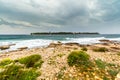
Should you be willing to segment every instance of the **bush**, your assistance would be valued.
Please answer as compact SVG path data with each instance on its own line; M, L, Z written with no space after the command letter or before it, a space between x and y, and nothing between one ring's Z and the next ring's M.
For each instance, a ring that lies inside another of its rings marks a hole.
M41 62L39 64L40 67L42 63L43 62L40 55L35 54L35 55L28 56L20 59L18 60L21 64L25 64L26 66L26 67L30 68L28 67L32 67L36 66L37 62Z
M88 48L84 47L80 50L85 51L87 51L87 49Z
M4 67L4 66L9 64L13 62L13 61L9 59L5 59L0 62L0 67Z
M100 47L100 48L93 49L93 51L98 52L104 52L108 51L108 49L104 47Z
M17 76L18 72L19 72L20 66L14 65L12 65L8 67L1 73L0 74L0 80L18 80L16 76Z
M35 71L37 70L31 69L28 69L24 70L20 70L17 76L19 78L16 80L36 80L36 76L37 77L40 75Z
M12 65L7 67L4 71L0 73L0 80L35 80L39 74L35 71L37 70L31 69L25 69L22 67L14 64Z
M90 64L87 62L91 62L89 60L90 56L86 53L82 51L74 51L70 53L67 59L69 59L67 61L69 66L71 66L76 65L74 66L85 65L85 66Z

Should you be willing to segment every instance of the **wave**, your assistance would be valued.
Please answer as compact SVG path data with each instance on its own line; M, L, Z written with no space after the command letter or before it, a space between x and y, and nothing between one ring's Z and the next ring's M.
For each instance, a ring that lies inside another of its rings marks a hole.
M75 42L81 44L89 44L96 43L100 43L99 39L100 40L103 39L107 39L104 37L99 37L95 38L66 38L66 42L65 40L64 43L73 42Z
M16 45L13 45L8 49L4 51L8 51L17 50L18 48L25 47L31 48L38 47L48 46L50 43L55 42L57 41L50 40L38 39L34 39L32 40L25 40L19 41L15 41L11 42L13 41L5 42L0 42L0 46L5 45L9 45L14 44Z

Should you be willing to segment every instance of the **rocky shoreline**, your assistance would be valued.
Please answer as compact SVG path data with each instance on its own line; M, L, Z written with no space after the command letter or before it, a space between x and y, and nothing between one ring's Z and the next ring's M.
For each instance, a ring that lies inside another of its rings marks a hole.
M27 56L29 56L35 54L39 54L41 55L44 62L39 70L41 71L41 76L38 77L37 80L59 80L56 76L60 73L60 74L63 73L70 76L68 77L77 77L77 73L74 68L76 67L72 66L74 67L69 67L69 65L67 63L67 58L69 54L73 51L80 50L85 50L86 53L90 55L90 59L93 60L101 59L103 61L107 63L115 64L120 66L120 43L107 40L101 40L102 43L100 44L85 45L81 45L77 43L64 43L64 44L60 42L56 43L51 43L48 47L44 47L38 48L28 49L27 47L21 48L19 50L8 52L2 54L1 52L0 57L0 61L7 58L14 60L17 59ZM116 80L119 80L120 78L120 72L115 76ZM95 78L98 80L102 80L103 79ZM80 80L78 76L77 80ZM64 80L65 79L60 79L60 80ZM88 78L88 80L92 80L90 79ZM101 49L103 50L98 50Z

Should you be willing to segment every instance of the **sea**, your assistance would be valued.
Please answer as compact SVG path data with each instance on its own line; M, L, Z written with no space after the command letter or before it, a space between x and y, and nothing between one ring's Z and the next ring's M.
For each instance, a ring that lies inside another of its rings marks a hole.
M73 43L73 42L81 44L87 44L102 43L98 40L102 40L104 39L116 41L120 42L120 34L67 34L63 35L0 35L0 46L8 45L15 44L13 45L8 49L6 50L0 50L0 52L7 51L17 50L18 48L25 47L31 48L40 47L45 47L49 45L49 44L55 42L53 43L57 43L59 41L63 43Z

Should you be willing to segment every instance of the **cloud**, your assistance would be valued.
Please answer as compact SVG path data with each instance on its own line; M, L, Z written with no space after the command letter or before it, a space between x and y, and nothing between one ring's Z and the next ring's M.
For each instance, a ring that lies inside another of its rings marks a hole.
M112 27L116 26L119 27L120 25L119 23L120 19L120 9L119 11L120 5L120 1L118 0L108 0L110 1L102 0L0 0L0 24L3 25L7 25L13 27L13 26L18 28L18 26L21 27L29 29L23 33L32 31L33 28L34 30L35 31L97 31L102 32L104 31L104 27ZM101 29L98 29L100 25L101 27L102 25ZM114 25L109 25L112 24ZM32 28L30 28L31 26ZM12 29L11 30L12 32Z

